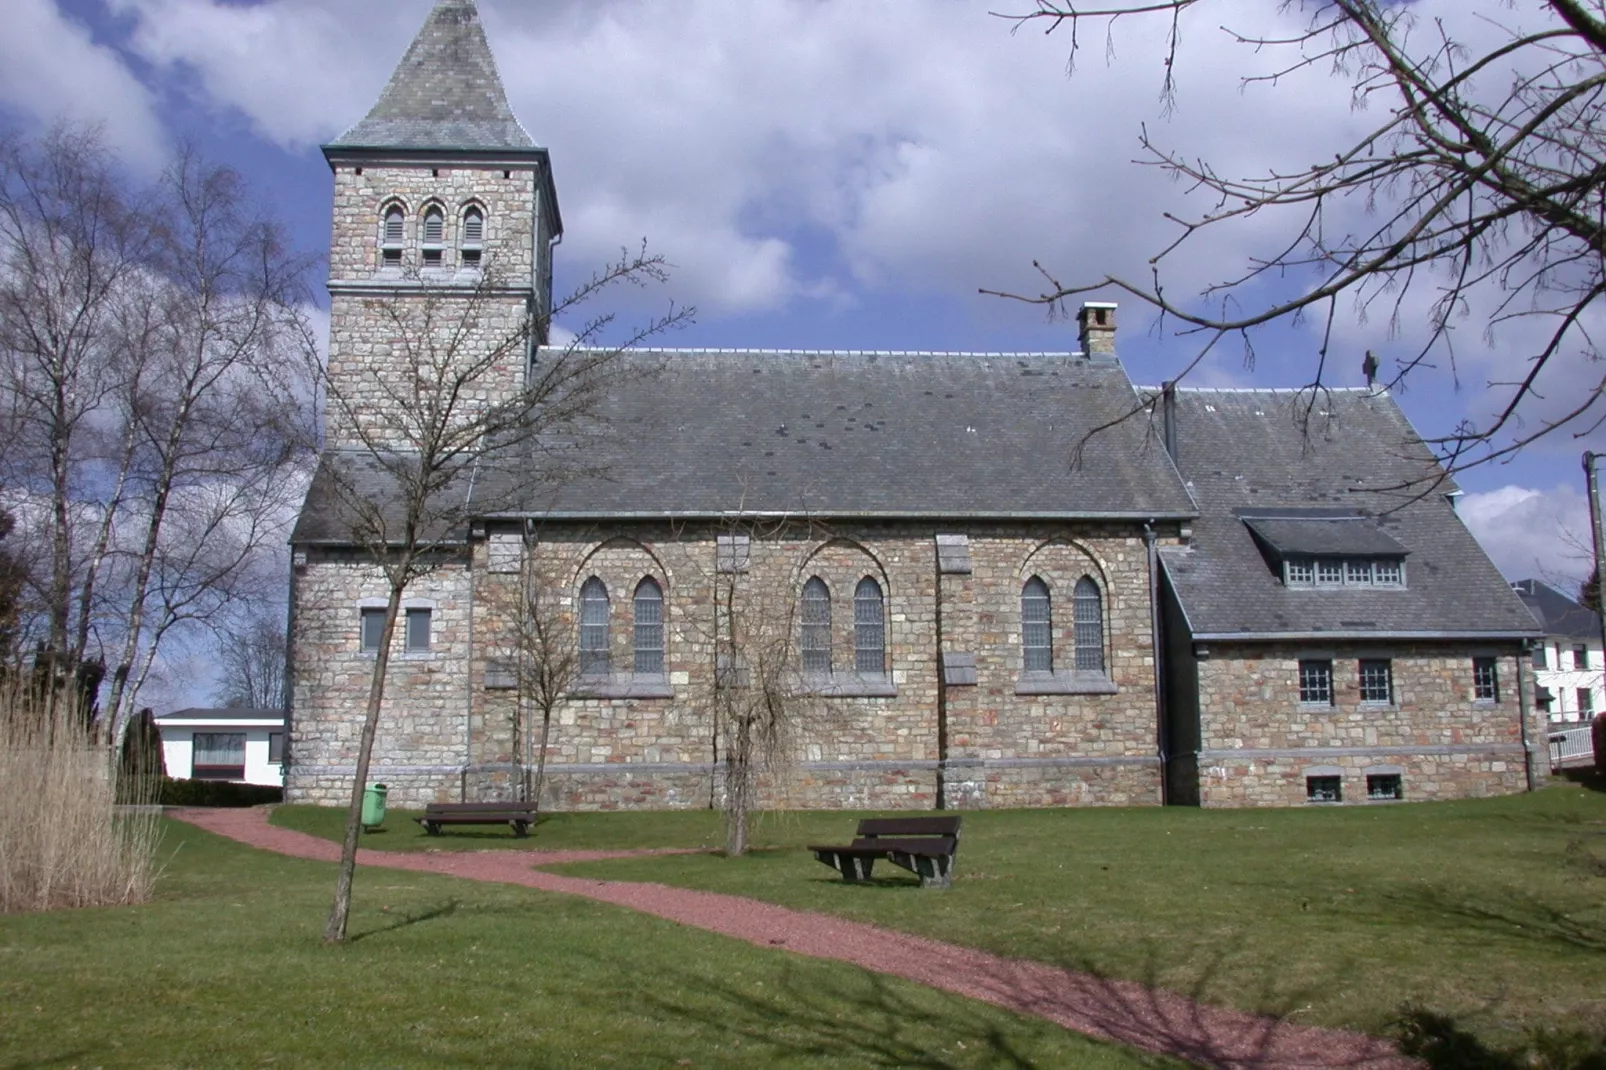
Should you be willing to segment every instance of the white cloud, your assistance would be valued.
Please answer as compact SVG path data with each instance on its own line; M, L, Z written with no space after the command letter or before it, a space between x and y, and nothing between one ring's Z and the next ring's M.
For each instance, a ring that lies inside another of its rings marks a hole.
M1509 579L1538 578L1552 581L1565 590L1572 590L1587 574L1590 568L1589 546L1591 537L1586 496L1578 489L1561 483L1547 491L1512 485L1481 493L1467 493L1459 500L1458 513L1499 569Z
M1158 113L1153 65L1085 57L1075 78L1064 76L1066 39L1009 31L982 6L895 0L871 9L852 3L750 0L737 9L717 0L656 4L609 0L583 5L482 0L485 17L513 105L536 139L552 148L567 225L565 262L593 265L646 237L677 265L675 292L710 315L767 312L814 301L826 310L878 289L925 289L1016 319L1020 307L975 298L977 287L1033 288L1033 256L1070 275L1144 272L1144 258L1173 234L1155 207L1181 195L1159 173L1129 167L1139 124ZM190 72L215 107L240 110L261 134L293 150L329 138L366 113L430 3L294 0L248 6L205 0L110 0L138 22L129 47L161 69ZM1179 71L1188 89L1178 121L1163 130L1239 169L1301 156L1351 118L1347 87L1312 73L1287 80L1275 93L1239 95L1238 79L1256 59L1243 50L1217 47L1215 25L1200 22ZM1244 250L1214 248L1181 258L1177 286L1194 286ZM1144 56L1157 47L1164 25L1137 20L1119 34L1124 56ZM1258 134L1279 119L1288 129L1274 140ZM1263 28L1280 16L1253 14Z
M64 16L51 0L8 0L4 30L0 35L0 103L43 128L62 120L102 124L108 143L137 169L154 172L166 154L166 137L155 115L152 94L129 71L115 51L95 43L86 27Z

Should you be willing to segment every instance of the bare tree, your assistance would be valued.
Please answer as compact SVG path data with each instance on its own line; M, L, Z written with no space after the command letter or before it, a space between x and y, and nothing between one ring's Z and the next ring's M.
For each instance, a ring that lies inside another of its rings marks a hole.
M528 530L520 538L521 555L517 584L486 595L487 611L503 623L497 640L501 670L511 674L517 690L517 710L514 717L514 749L522 767L521 790L524 801L540 805L554 714L579 677L579 649L578 626L569 580L553 562L540 557ZM539 716L539 736L531 721Z
M712 647L715 659L710 695L716 751L722 775L721 805L726 819L726 854L735 858L748 849L751 814L760 807L762 780L780 781L796 763L798 745L821 718L822 704L802 662L800 601L789 563L773 550L792 541L783 537L805 521L764 521L732 516L716 539L716 567L708 582L713 589Z
M222 678L213 700L224 706L264 709L282 709L286 708L285 677L287 650L285 615L281 606L278 611L260 610L251 613L232 626L224 626L216 649Z
M48 548L36 588L51 672L83 676L83 666L111 663L110 684L101 715L114 741L167 639L215 623L231 600L265 591L262 550L282 540L312 440L303 374L312 339L305 313L304 275L315 260L290 250L279 224L256 207L240 175L183 151L151 189L128 181L94 133L62 128L38 143L16 138L0 143L0 387L13 431L5 457L8 485Z
M585 321L567 345L539 350L520 386L500 398L492 388L509 369L524 366L534 341L548 336L547 326L622 282L637 285L667 280L666 263L643 246L593 275L544 315L533 307L509 328L507 301L496 298L498 274L488 263L476 288L467 294L411 300L371 299L365 310L390 336L393 363L384 369L354 369L350 381L325 374L321 381L330 418L353 436L357 447L327 454L321 471L342 515L341 528L385 576L387 600L364 716L336 890L324 937L331 944L345 939L364 791L384 696L391 644L404 591L419 578L463 556L462 533L474 516L522 505L584 472L586 461L575 437L599 431L591 424L604 391L625 373L623 354L647 338L688 323L694 310L673 306L610 343L611 313Z
M1451 470L1497 460L1562 427L1584 434L1601 424L1606 377L1587 367L1601 356L1592 332L1606 285L1606 182L1606 127L1600 110L1606 86L1606 4L1599 0L1470 0L1459 35L1445 20L1422 18L1420 6L1383 0L1291 0L1279 9L1297 19L1283 35L1223 31L1238 46L1287 57L1269 73L1244 80L1268 86L1304 69L1327 70L1350 85L1355 106L1377 117L1359 137L1335 145L1311 166L1239 177L1162 146L1144 129L1141 162L1164 170L1211 204L1192 219L1166 214L1180 226L1176 238L1154 255L1148 280L1108 276L1064 282L1039 262L1047 288L1037 295L1001 294L1062 309L1072 296L1111 286L1145 302L1201 341L1189 370L1226 336L1241 336L1251 360L1256 329L1279 321L1318 316L1325 327L1313 353L1312 409L1328 381L1334 323L1343 315L1385 317L1396 332L1412 316L1413 300L1426 306L1426 337L1385 370L1383 381L1399 385L1416 369L1441 360L1456 370L1456 325L1471 320L1484 336L1527 320L1533 336L1513 377L1488 383L1498 401L1490 419L1466 422L1432 443ZM1036 0L1035 9L1010 16L1018 24L1068 31L1073 66L1086 28L1102 29L1112 57L1114 35L1123 20L1145 17L1169 19L1162 93L1167 110L1176 101L1175 65L1188 19L1209 11L1230 19L1235 9L1216 0L1114 0L1086 5ZM1229 243L1270 225L1283 226L1278 246L1194 296L1173 294L1166 286L1166 271L1181 249L1218 238ZM1562 372L1588 377L1541 410ZM1473 47L1468 25L1489 42Z

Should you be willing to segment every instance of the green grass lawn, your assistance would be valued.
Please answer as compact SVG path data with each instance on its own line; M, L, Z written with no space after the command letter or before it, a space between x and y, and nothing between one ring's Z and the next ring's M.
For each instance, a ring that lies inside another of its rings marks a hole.
M853 815L810 814L766 823L758 840L774 846L738 860L704 854L563 866L564 872L723 891L842 916L1003 953L1160 985L1204 1000L1290 1016L1298 1021L1384 1032L1408 1002L1448 1015L1491 1043L1506 1043L1534 1028L1606 1028L1606 793L1561 783L1535 795L1437 804L1238 811L1172 809L967 812L954 887L948 892L921 891L901 869L870 886L848 886L797 846L804 842L843 842L852 834ZM584 818L576 816L564 837L583 842Z
M359 871L349 945L331 950L318 942L333 885L334 866L256 852L179 823L167 824L162 850L166 863L157 901L142 907L0 917L0 1066L9 1067L682 1067L1090 1067L1114 1070L1179 1065L1084 1040L1057 1027L843 965L769 951L604 905L519 888L370 869Z

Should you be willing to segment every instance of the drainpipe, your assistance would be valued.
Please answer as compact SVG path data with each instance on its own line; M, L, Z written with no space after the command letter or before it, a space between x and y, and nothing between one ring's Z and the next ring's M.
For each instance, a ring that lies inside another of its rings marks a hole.
M468 607L467 650L465 668L466 689L465 722L465 762L460 778L460 802L467 802L467 779L469 770L473 763L473 718L474 684L473 662L475 643L475 596L479 573L473 566L474 545L471 533L467 542L468 558Z
M1153 682L1156 716L1156 743L1161 771L1161 804L1166 805L1168 801L1168 734L1163 679L1163 655L1161 641L1161 625L1157 560L1157 538L1152 519L1144 524L1143 529L1147 552L1148 573L1151 614L1151 641L1154 678Z
M934 656L937 681L937 765L935 785L935 809L941 811L947 809L946 790L946 763L948 759L948 687L944 665L943 581L940 552L933 537L933 563L935 582L934 632L935 646Z
M1519 651L1516 661L1519 715L1519 732L1525 758L1524 766L1527 791L1533 792L1536 788L1535 759L1529 733L1529 704L1528 687L1524 670L1524 651Z

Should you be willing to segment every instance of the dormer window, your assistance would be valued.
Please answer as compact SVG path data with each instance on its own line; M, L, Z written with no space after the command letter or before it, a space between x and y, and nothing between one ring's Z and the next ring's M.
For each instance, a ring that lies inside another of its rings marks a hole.
M385 212L382 225L381 244L381 266L386 269L401 270L403 259L403 249L405 237L405 214L399 206L393 206Z
M1409 551L1375 519L1353 510L1305 507L1256 507L1235 510L1271 567L1288 587L1345 589L1404 586L1404 559Z
M437 208L431 208L426 212L423 221L421 250L423 267L427 269L437 269L442 267L444 259L444 214Z
M485 222L483 213L478 208L470 208L463 214L460 247L461 265L467 269L478 269L481 265L483 254Z

